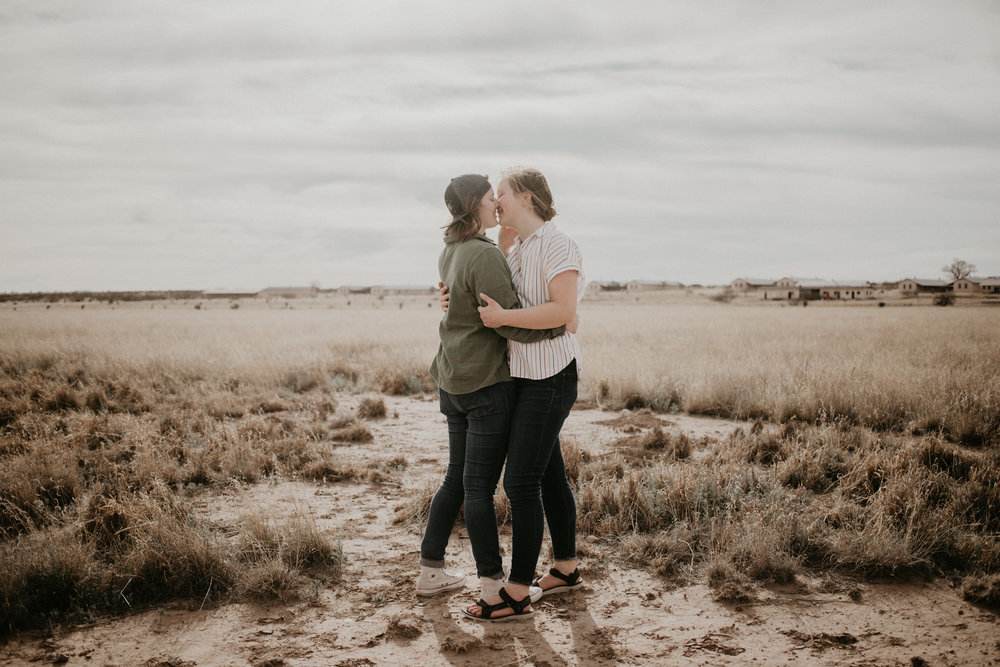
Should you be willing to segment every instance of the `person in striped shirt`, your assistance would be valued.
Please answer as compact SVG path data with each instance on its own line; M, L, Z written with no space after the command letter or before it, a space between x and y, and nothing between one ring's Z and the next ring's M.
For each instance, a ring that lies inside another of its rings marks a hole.
M507 585L491 598L484 598L464 610L466 615L479 620L502 620L531 614L531 586L539 586L542 595L574 590L583 585L576 561L576 509L560 449L559 432L576 399L581 353L575 334L569 332L560 337L533 341L508 340L510 370L515 382L515 403L503 483L512 511L512 559ZM485 326L542 329L573 320L585 287L581 255L576 243L551 222L556 213L545 176L533 169L517 169L506 174L498 187L499 244L506 253L520 308L509 308L485 292L479 295L486 305L477 308ZM553 547L554 565L544 577L533 580L547 519Z
M570 318L546 328L487 327L480 318L478 293L490 293L503 307L518 308L518 300L504 256L483 232L497 225L495 194L486 177L470 173L452 179L445 191L445 201L453 220L445 228L444 245L438 260L440 278L451 287L451 305L439 324L440 344L429 371L439 387L440 409L447 419L449 438L449 462L444 479L432 499L420 549L420 573L415 584L417 595L432 595L464 586L464 576L445 571L445 550L460 508L464 506L465 518L483 597L495 596L504 583L493 499L506 455L515 391L506 356L508 339L528 343L562 337Z

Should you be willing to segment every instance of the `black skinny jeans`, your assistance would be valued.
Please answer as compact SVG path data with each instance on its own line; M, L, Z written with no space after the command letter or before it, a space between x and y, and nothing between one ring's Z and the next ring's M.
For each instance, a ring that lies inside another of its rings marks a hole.
M420 564L432 567L443 567L446 546L459 512L464 502L465 520L479 576L494 578L503 576L494 503L494 495L507 452L511 416L514 405L514 381L505 381L465 394L452 394L439 389L441 412L447 416L449 436L449 463L443 482L433 497L421 546Z
M566 475L558 435L576 399L578 378L575 360L560 372L542 380L516 379L516 401L511 429L504 483L504 488L510 502L512 514L512 557L509 582L528 586L532 583L543 539L544 521L548 522L555 561L576 559L576 510L572 492Z

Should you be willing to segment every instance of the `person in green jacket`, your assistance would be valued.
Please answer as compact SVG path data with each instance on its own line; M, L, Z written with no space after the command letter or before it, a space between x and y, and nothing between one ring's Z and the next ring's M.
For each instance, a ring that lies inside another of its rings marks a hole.
M488 294L505 309L519 307L506 258L484 232L498 225L494 190L485 176L468 174L452 179L445 192L445 202L453 219L445 228L444 247L438 260L441 282L449 286L450 304L439 325L440 345L429 371L439 387L440 409L447 419L449 438L449 461L445 477L432 499L420 551L420 572L416 584L417 595L430 595L463 587L465 576L445 571L445 549L460 509L464 503L465 520L484 599L495 595L505 585L493 499L507 452L510 421L514 405L514 387L507 360L507 339L523 342L535 342L564 335L566 326L542 330L507 327L488 328L483 324L478 309L484 303L478 295Z

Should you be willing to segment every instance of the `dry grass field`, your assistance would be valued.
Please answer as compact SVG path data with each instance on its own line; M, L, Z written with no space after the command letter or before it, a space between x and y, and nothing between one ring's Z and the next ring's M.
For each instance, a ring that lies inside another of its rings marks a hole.
M71 627L180 601L196 610L239 601L286 604L350 590L351 528L326 529L305 509L285 514L247 507L226 521L198 510L220 493L285 484L373 490L391 513L391 529L413 542L400 559L399 591L364 600L374 608L414 600L405 573L412 571L421 523L444 460L419 456L405 446L405 427L387 435L408 404L432 406L435 388L425 369L436 348L439 311L435 300L378 301L258 304L163 302L126 304L0 304L0 632ZM818 304L805 308L774 304L716 303L697 295L638 299L625 297L584 301L580 337L584 352L579 408L593 417L568 433L563 446L578 500L582 564L597 588L614 568L644 573L663 591L705 584L716 603L753 606L778 586L814 581L813 588L860 598L864 586L887 578L932 577L955 584L968 601L995 608L1000 597L1000 308ZM716 434L681 429L679 419L709 415L728 425ZM598 632L609 661L644 663ZM431 416L426 448L445 450L442 427ZM472 644L452 650L450 659L492 649Z

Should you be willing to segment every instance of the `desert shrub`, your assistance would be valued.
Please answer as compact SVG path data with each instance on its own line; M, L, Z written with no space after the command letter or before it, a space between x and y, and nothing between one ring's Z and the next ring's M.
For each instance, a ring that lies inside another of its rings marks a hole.
M55 511L69 507L81 493L83 484L78 467L72 459L52 453L42 453L33 451L8 458L0 470L0 534L10 536L18 534L47 523L52 519Z
M682 432L671 434L659 426L655 426L647 432L622 438L612 443L611 447L616 450L622 451L626 458L634 461L652 457L662 460L683 459L689 457L693 449L693 445L687 435Z
M720 293L710 296L711 300L720 303L728 303L732 301L735 295L733 291L730 287L726 287Z
M344 424L335 427L330 430L328 434L329 439L337 441L356 442L362 443L367 442L371 442L375 439L373 435L364 425L357 421L352 420Z
M384 400L380 398L375 398L365 397L360 402L357 411L358 419L377 419L386 417L386 406Z
M624 538L617 549L627 563L651 567L658 575L666 577L675 577L693 568L695 557L694 545L697 545L697 535L685 524L677 524L668 531L662 531L651 534L634 533Z
M207 529L191 519L165 514L163 518L136 527L133 546L125 551L116 564L120 569L119 581L122 585L121 594L130 606L145 605L169 599L207 597L212 593L223 593L231 587L236 575L225 548Z
M756 590L753 584L747 576L733 567L732 563L723 559L714 559L708 566L706 572L709 586L712 592L712 596L715 601L730 603L747 603L755 601L757 597Z
M847 471L845 452L839 448L824 443L810 444L797 449L779 466L778 473L781 483L791 487L802 487L818 493L825 492L835 485L842 474Z
M938 293L933 298L933 304L937 306L950 306L954 304L955 298L954 294L946 293Z
M264 563L276 559L295 571L322 569L329 578L338 579L342 572L344 557L341 543L324 536L312 516L302 511L297 511L293 514L278 521L255 513L242 521L241 540L238 556L241 561L252 564Z
M103 593L99 572L92 572L93 546L78 540L71 529L59 527L36 531L11 542L0 542L0 635L12 630L39 625L47 619L68 613L99 598Z
M767 516L753 511L741 512L741 520L725 527L716 535L714 548L718 550L723 557L727 557L740 572L757 581L785 583L793 580L799 568L797 560L790 552L790 542L795 532L787 525L792 519L788 514L776 514L772 509Z
M82 403L77 393L67 388L61 388L45 399L43 407L46 411L53 412L60 412L70 410L76 410L80 408Z
M305 393L321 387L327 386L328 382L328 376L323 370L311 367L286 371L281 384L285 388L296 393Z
M574 438L564 436L560 438L560 449L567 477L571 485L575 486L579 479L582 465L590 461L592 457L589 452L580 448L580 447Z
M992 574L978 573L967 577L962 581L962 590L963 598L974 603L993 608L1000 608L1000 574Z
M779 429L772 427L765 428L762 422L757 421L750 430L734 429L726 439L722 448L732 460L769 466L779 463L788 457L789 451L793 450L796 436L795 426L785 425Z
M392 520L392 524L408 524L414 526L421 526L426 522L433 497L438 488L438 482L426 481L423 485L410 492L408 499L394 506L395 513Z
M292 409L293 406L286 401L278 397L273 397L262 400L258 403L255 411L262 414L270 414L288 411Z
M657 521L654 509L653 493L649 486L647 477L640 472L632 472L622 480L589 478L581 487L577 510L579 530L601 536L606 535L619 535L632 532L647 532L656 527Z
M276 600L286 603L299 599L299 592L304 581L303 577L280 559L272 558L249 564L241 570L235 589L239 595L265 602Z
M385 394L396 396L418 394L436 390L436 386L428 371L422 368L412 368L408 370L402 369L385 369L376 374L375 382L379 391Z

